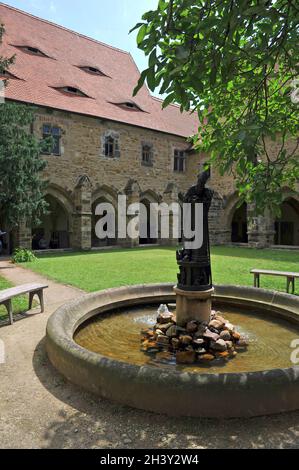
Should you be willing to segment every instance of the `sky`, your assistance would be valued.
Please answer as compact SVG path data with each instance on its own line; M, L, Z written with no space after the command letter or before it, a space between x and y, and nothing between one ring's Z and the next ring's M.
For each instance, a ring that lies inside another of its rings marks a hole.
M146 11L157 8L158 0L7 0L2 2L20 9L47 20L51 21L95 39L127 51L131 53L140 71L146 68L147 64L146 56L137 48L136 41L136 33L128 34L130 30L141 18Z

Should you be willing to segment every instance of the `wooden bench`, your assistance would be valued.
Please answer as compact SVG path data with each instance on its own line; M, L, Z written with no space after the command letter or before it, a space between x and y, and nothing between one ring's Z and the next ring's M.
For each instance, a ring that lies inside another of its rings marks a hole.
M32 310L33 300L34 296L37 295L39 299L41 308L41 313L45 312L44 311L44 300L43 293L44 289L48 288L48 286L43 284L26 284L11 288L0 291L0 305L5 305L8 313L11 326L13 323L13 318L12 299L21 295L29 294L29 310Z
M292 294L296 293L295 292L295 279L299 277L299 273L294 272L290 272L278 271L270 270L254 269L250 271L254 276L254 287L256 287L260 288L260 276L263 275L268 275L275 276L286 277L287 281L287 285L286 288L288 294L290 291L290 285L292 285Z

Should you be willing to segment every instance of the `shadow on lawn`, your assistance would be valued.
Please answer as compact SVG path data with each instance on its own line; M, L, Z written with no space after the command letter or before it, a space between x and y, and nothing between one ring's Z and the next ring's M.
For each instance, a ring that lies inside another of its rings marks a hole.
M38 344L34 354L33 363L35 372L44 387L61 402L71 406L69 410L62 406L57 419L52 422L44 422L45 430L44 437L45 443L44 448L52 449L75 448L106 448L151 449L218 448L299 448L299 412L262 418L223 420L216 420L185 418L172 418L118 405L91 395L70 384L50 365L45 352L45 339Z

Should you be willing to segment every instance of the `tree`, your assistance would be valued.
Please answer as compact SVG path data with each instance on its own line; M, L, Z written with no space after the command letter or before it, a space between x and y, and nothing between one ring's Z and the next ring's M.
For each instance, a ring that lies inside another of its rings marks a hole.
M41 142L32 134L31 129L35 119L34 112L34 108L28 106L6 101L0 104L0 209L1 219L5 221L6 226L10 229L17 227L21 221L33 222L37 223L41 215L46 212L47 204L43 198L44 194L45 183L41 180L40 173L45 167L47 163L40 158L41 151L46 150L51 143L48 141ZM14 57L7 59L0 56L0 73L7 69L14 62ZM0 44L4 31L3 25L0 28Z
M33 223L39 223L39 219L42 214L46 212L47 204L44 199L44 191L46 183L41 180L40 173L44 170L46 163L40 156L45 143L39 141L30 131L30 129L34 121L34 110L26 105L6 102L0 105L0 209L2 217L10 229L19 225L22 220Z
M242 202L254 203L258 213L263 213L266 207L277 213L282 199L282 188L286 186L294 189L299 176L298 153L298 100L291 98L292 87L299 70L299 50L298 43L299 21L299 9L296 0L160 0L157 9L144 14L142 23L138 23L133 30L138 29L137 42L139 47L149 57L147 69L142 72L135 94L146 81L151 91L160 86L160 94L166 94L163 107L175 102L181 105L181 111L192 111L198 113L200 125L198 134L193 137L194 147L210 154L210 163L217 165L221 173L230 172L235 176Z
M8 69L10 65L14 62L14 56L10 58L5 58L0 55L0 75L6 70ZM4 25L0 24L0 44L1 46L3 36L5 32L5 30Z

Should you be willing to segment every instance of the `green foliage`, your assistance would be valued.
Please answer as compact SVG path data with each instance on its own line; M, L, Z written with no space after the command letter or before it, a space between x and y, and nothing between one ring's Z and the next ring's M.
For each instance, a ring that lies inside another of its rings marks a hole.
M46 144L38 140L31 131L34 120L34 110L28 106L12 103L7 101L0 105L0 210L7 226L12 228L18 225L21 220L25 220L33 224L38 224L42 214L46 212L47 204L44 199L44 195L45 183L40 179L40 174L47 164L40 156L42 150Z
M17 248L14 252L12 259L13 263L30 263L36 261L37 258L36 257L32 251L27 249L21 248Z
M291 100L292 82L299 74L299 60L298 34L299 28L299 9L294 0L214 0L160 0L157 10L144 13L143 22L135 26L139 31L137 37L138 46L148 57L149 66L142 74L134 93L146 82L153 92L158 86L161 93L167 94L164 104L179 103L182 111L192 111L198 113L200 123L198 135L194 136L193 141L196 148L209 154L212 164L217 164L221 173L232 173L237 179L237 184L242 200L255 205L261 214L267 206L275 212L281 201L281 189L286 186L293 189L299 176L298 156L299 132L298 105Z
M41 142L34 136L32 131L34 122L34 108L6 101L0 104L0 216L6 227L11 228L17 227L22 220L34 224L39 224L40 216L46 212L47 204L43 198L45 183L41 181L40 174L47 164L40 157L41 152L51 148L52 143L48 140ZM0 73L7 70L14 61L14 57L8 59L0 56ZM0 25L0 46L5 31L3 25Z
M2 73L9 68L10 65L12 65L15 59L15 57L14 56L10 58L4 58L4 57L0 55L0 74ZM5 32L5 30L4 25L0 24L0 44L1 46L3 36Z

